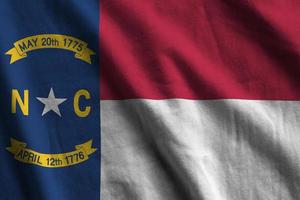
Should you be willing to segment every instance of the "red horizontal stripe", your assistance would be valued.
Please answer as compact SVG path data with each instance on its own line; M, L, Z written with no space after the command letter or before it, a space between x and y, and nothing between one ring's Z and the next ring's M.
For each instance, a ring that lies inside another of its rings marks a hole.
M300 99L300 3L292 0L255 1L219 0L140 0L136 1L128 0L101 0L101 24L100 33L101 61L100 65L101 71L101 99L129 99L136 98L157 99L176 98L199 99L219 99L223 98L254 99L295 100Z

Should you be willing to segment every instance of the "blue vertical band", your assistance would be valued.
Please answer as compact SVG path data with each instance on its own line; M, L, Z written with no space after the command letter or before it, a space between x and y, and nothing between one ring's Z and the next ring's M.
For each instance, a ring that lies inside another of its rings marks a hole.
M34 200L73 199L100 199L100 155L99 68L98 58L99 0L70 0L66 1L58 0L2 0L0 8L0 143L0 182L1 186L0 199L18 200L27 199ZM27 56L12 63L11 62L12 55L5 54L10 50L15 48L16 53ZM92 147L95 152L85 153L86 149L76 146L92 140ZM14 151L9 149L12 139L27 144L22 148L17 147ZM87 48L94 53L90 55L90 63L86 60L77 58L88 53ZM19 44L15 43L30 36L34 36L32 40L24 40ZM36 40L43 44L45 48L37 48ZM22 107L22 102L28 110L27 116ZM45 162L38 160L41 155L45 156ZM49 97L52 89L55 99ZM28 105L26 105L26 90L28 94ZM78 41L88 46L79 46ZM55 155L65 156L58 159ZM55 40L54 34L61 40ZM70 41L71 37L79 40ZM58 48L53 48L56 44Z

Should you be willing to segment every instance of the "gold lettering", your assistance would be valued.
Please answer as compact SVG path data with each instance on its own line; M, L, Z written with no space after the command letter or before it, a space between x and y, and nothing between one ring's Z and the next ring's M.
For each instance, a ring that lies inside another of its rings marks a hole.
M12 113L16 113L17 109L17 102L19 106L23 114L23 115L28 116L29 114L29 90L24 90L24 99L23 101L20 95L18 90L17 89L13 89L12 92L12 99L11 103Z
M77 116L82 117L86 117L90 114L91 108L90 106L85 107L85 109L83 110L80 109L79 104L80 97L84 97L86 99L90 99L90 93L86 90L82 89L82 90L77 91L74 97L74 101L73 106L74 104L74 110L77 115Z

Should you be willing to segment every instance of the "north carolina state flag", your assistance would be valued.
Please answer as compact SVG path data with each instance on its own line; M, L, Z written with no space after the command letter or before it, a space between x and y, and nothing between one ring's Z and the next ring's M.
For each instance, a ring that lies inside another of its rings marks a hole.
M235 0L102 0L100 4L100 38L101 150L101 200L245 200L292 200L300 199L300 30L300 2L291 0L241 1Z

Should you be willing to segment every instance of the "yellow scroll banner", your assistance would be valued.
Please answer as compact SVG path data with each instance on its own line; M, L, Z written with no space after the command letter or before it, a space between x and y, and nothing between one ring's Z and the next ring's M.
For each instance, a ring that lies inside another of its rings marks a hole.
M89 156L97 150L96 148L92 148L92 140L89 140L88 142L78 145L75 146L75 150L71 152L64 153L58 154L45 154L37 152L31 149L26 148L26 143L19 141L15 139L11 138L11 146L6 148L9 152L13 154L15 159L19 161L24 163L36 165L49 168L57 168L66 167L78 164L88 160Z
M75 58L80 59L90 64L91 64L91 56L96 54L91 49L87 48L88 44L74 37L65 35L55 34L43 34L39 35L32 36L19 40L14 43L14 47L4 54L11 56L10 63L11 64L19 60L27 57L27 52L39 49L50 48L54 48L63 49L71 51L75 53Z

